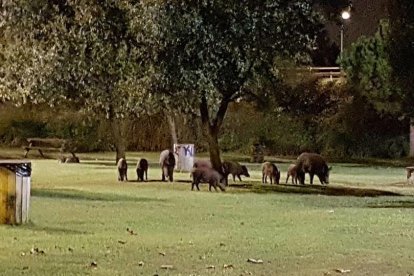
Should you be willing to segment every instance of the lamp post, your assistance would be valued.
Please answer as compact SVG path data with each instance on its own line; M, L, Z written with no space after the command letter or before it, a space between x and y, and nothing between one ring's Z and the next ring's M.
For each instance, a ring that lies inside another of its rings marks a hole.
M340 58L342 61L343 48L344 30L344 23L345 21L350 19L351 15L349 6L348 8L342 11L341 13L342 23L340 29Z

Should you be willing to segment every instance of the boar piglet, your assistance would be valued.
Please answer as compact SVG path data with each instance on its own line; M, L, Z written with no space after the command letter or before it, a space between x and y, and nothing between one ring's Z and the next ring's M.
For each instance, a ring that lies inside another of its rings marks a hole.
M270 183L273 184L273 179L276 184L279 184L280 178L280 172L276 165L270 162L264 162L262 166L262 183L267 183L267 177L271 178L270 179Z
M297 184L297 166L295 164L291 164L288 168L286 182L287 185L289 177L291 177L292 184Z

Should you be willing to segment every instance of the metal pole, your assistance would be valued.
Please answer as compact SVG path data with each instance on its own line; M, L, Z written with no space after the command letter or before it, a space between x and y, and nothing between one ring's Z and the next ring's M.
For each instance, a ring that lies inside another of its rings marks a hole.
M344 34L343 35L344 31L344 25L342 24L340 28L340 58L342 61L343 49L343 40L344 36L343 38Z

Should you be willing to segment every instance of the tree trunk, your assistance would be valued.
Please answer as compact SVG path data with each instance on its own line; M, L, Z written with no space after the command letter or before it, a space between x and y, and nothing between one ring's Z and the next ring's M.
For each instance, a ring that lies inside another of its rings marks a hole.
M167 117L170 129L170 132L173 144L178 144L177 132L176 131L176 126L173 114L169 113L171 114L166 114L166 118Z
M414 157L414 119L410 119L410 134L409 138L410 136L409 143L410 143L409 146L409 155L410 157Z
M213 168L219 172L222 172L221 159L220 154L220 150L218 140L218 130L214 129L210 126L209 126L207 139L208 139L209 150L210 160Z
M214 119L210 123L210 116L209 114L207 100L205 96L203 96L200 105L200 111L203 129L208 141L209 146L210 160L214 169L221 173L222 173L222 168L221 164L220 151L218 140L219 131L223 122L226 111L229 103L229 99L225 98L221 100L220 106Z
M112 105L110 105L107 114L107 119L109 120L111 129L112 131L113 141L115 146L116 152L116 157L115 164L117 164L118 160L121 158L125 158L125 144L124 137L122 133L122 131L121 120L118 119L115 114Z
M122 130L121 121L115 118L114 117L111 121L111 128L113 133L113 137L116 151L116 164L120 158L125 158L125 150L126 148L124 138L122 134Z

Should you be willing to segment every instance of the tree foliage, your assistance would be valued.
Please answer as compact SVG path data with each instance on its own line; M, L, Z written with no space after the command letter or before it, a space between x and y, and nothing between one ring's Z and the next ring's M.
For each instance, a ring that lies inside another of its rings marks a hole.
M2 2L3 16L0 25L5 38L4 61L0 67L0 97L20 104L29 103L46 103L52 106L64 104L74 106L98 116L105 116L111 121L117 152L117 158L124 156L124 151L122 127L123 118L131 114L136 115L156 109L157 102L147 96L148 71L148 63L154 29L147 17L152 15L151 11L145 10L146 6L131 0L120 1L104 0L97 1L71 0L58 1L54 0L11 0Z
M390 30L388 20L382 20L377 31L372 37L361 37L344 52L341 62L341 66L346 73L347 79L348 100L344 102L342 106L335 115L325 121L323 140L328 151L335 151L338 155L363 157L367 156L400 157L406 153L405 140L401 126L407 122L401 119L402 105L401 90L393 82L392 75L393 69L390 64L389 55Z
M123 113L130 111L137 112L142 105L137 105L143 97L135 97L140 91L146 57L146 49L142 31L146 28L142 8L133 1L100 1L94 2L78 0L56 1L50 0L22 1L6 1L3 5L5 17L2 22L7 42L4 53L6 62L1 66L2 74L1 90L3 98L34 102L46 102L52 105L62 102L76 101L77 106L96 111L100 110L106 112Z
M161 79L158 84L158 88L163 92L174 91L185 96L190 96L195 94L208 97L212 93L214 99L227 99L231 101L240 97L241 88L254 78L256 73L269 73L273 65L273 59L277 56L281 56L302 61L308 58L307 54L312 48L319 25L318 16L312 9L309 1L262 1L258 3L254 1L229 1L209 0L207 1L188 1L177 3L173 1L166 1L160 15L162 37L157 59L157 63ZM200 97L194 97L200 102Z
M342 68L346 73L348 83L352 86L352 90L368 101L367 103L373 105L377 110L387 112L396 112L400 110L399 93L395 86L393 86L391 77L392 69L390 64L388 55L389 49L389 24L387 20L383 20L379 26L378 30L374 36L368 37L363 36L353 43L349 49L344 52L341 62Z
M167 98L171 96L175 104L188 111L199 110L204 127L209 138L210 154L214 167L219 167L220 163L217 137L229 104L252 92L248 87L261 78L274 78L274 61L277 56L303 62L307 60L309 52L314 44L316 34L320 28L318 15L312 8L311 1L254 1L250 0L236 1L211 0L189 1L177 1L167 0L160 11L159 22L161 38L156 60L156 67L158 72L156 90Z
M395 0L389 1L390 25L389 59L393 70L394 84L401 89L402 107L405 114L410 118L414 118L414 111L412 107L412 103L414 100L414 23L414 2L409 0Z

